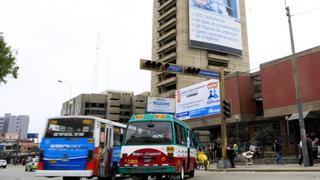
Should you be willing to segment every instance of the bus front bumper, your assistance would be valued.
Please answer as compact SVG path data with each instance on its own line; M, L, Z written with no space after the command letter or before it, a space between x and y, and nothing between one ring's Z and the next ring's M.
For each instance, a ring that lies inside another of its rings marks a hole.
M120 174L128 175L139 174L175 174L175 167L173 166L128 166L124 167L120 167Z
M92 170L36 170L36 176L47 177L55 177L59 176L60 177L64 176L69 177L91 177L93 174Z

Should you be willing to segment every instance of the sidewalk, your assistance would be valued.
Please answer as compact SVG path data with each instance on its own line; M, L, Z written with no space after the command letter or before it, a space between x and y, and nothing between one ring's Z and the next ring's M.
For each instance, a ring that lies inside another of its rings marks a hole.
M221 172L235 172L246 171L265 172L320 172L320 164L314 164L314 166L308 167L301 166L297 164L293 164L277 165L248 165L250 166L242 165L237 165L236 163L236 168L229 168L217 169L216 164L217 166L216 162L215 164L210 164L208 168L208 171Z

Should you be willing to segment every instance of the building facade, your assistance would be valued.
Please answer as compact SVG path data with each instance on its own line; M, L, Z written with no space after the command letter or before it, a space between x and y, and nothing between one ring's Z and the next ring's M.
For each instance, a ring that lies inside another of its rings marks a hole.
M0 117L0 133L4 134L7 133L15 133L19 134L20 131L20 139L27 138L27 135L29 123L29 117L28 115L24 115L14 116L8 113L3 117Z
M240 11L237 21L240 15L240 36L242 40L240 44L242 48L242 55L234 55L229 53L223 52L218 48L194 48L189 46L192 44L190 33L193 31L188 28L192 25L189 20L192 14L190 7L192 3L196 2L198 0L154 0L153 15L153 28L152 51L152 60L186 66L191 66L199 68L218 70L222 67L224 68L226 73L238 71L244 72L249 70L249 63L248 46L245 7L245 0L233 0L227 2L239 4L234 4ZM175 90L197 83L207 80L208 79L191 77L166 73L152 72L151 87L151 96L158 97L174 97ZM208 17L212 19L222 16L220 13L213 16ZM230 16L231 14L229 11L231 9L227 9ZM207 33L212 33L209 29ZM208 47L213 46L211 43ZM208 18L200 20L208 20ZM208 27L206 28L208 29L214 26ZM233 5L229 4L231 8ZM212 3L210 6L213 7ZM215 21L210 22L215 23Z
M129 120L132 114L144 113L146 105L146 98L149 93L145 93L134 96L134 93L130 91L114 91L109 90L96 94L81 94L63 103L62 106L61 115L91 115L96 116L118 122L125 123Z
M238 72L227 75L225 79L225 97L231 101L231 109L232 117L227 120L228 124L227 126L229 143L239 143L243 149L248 148L250 143L258 144L264 151L272 151L272 142L277 138L281 140L285 150L285 154L298 154L297 144L300 142L300 129L298 120L294 114L297 113L296 96L293 68L293 56L288 56L276 60L261 64L260 71L253 73L240 73ZM301 93L303 108L305 115L305 121L306 133L314 136L311 138L320 137L320 70L320 60L320 46L319 46L296 54L299 75L299 79L301 86ZM211 139L216 139L220 137L220 115L212 117L206 117L199 119L188 120L187 122L196 129L203 129L205 127L211 131ZM211 121L203 121L207 118Z
M0 137L1 139L2 135L4 132L5 121L4 117L0 117Z

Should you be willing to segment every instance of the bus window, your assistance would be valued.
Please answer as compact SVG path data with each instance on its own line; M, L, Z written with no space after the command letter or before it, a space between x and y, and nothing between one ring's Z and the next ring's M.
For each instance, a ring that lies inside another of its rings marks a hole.
M94 120L88 119L79 119L72 118L68 119L51 119L49 120L45 136L47 138L59 138L63 137L72 138L72 137L77 138L81 137L82 138L89 138L93 137L93 132Z
M182 133L182 143L183 145L187 145L187 132L185 128L179 125L181 127Z
M100 146L100 147L104 147L105 146L106 138L107 140L106 136L107 136L105 123L100 122L100 144L99 142Z
M121 144L121 129L116 127L114 129L114 146L120 146Z
M172 142L172 127L170 122L153 121L149 122L145 122L141 121L143 122L135 122L129 123L127 130L126 135L124 139L124 144L129 145L137 145L142 144L146 145L151 144L171 144Z
M106 128L106 138L107 142L105 143L107 148L110 148L111 144L112 131L111 128L107 127L109 128Z
M192 131L190 131L190 146L196 148L197 148L198 144L197 146L197 139L195 133Z
M176 123L175 124L176 138L176 142L177 144L186 145L187 143L186 133L185 128L184 128L180 125Z

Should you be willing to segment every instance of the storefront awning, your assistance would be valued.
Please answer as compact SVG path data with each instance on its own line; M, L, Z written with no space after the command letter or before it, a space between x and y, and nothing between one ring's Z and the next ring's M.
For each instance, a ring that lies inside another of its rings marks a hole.
M286 120L290 121L291 120L295 120L299 119L299 117L298 113L294 113L287 119ZM310 111L304 111L303 114L303 118L306 118Z

